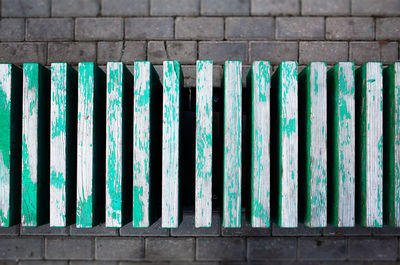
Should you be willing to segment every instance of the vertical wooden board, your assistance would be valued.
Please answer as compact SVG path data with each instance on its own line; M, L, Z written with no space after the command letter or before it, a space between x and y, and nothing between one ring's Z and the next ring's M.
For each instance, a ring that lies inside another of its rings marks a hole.
M383 71L384 77L383 83L384 87L383 91L384 95L383 102L383 108L384 119L383 123L384 141L383 145L384 149L384 175L383 179L384 183L383 190L384 202L384 223L394 227L400 227L400 62L396 62L389 66Z
M198 60L196 66L196 150L195 175L196 188L195 207L195 227L211 227L212 215L212 140L213 104L212 97L213 99L213 65L212 61L202 61Z
M66 152L67 146L66 136L67 98L67 73L68 65L65 63L53 63L51 66L51 128L50 149L50 226L55 227L61 227L66 226L66 212L67 206L66 197L66 183L67 179L66 170L66 164L67 156Z
M38 133L39 119L39 73L39 64L33 63L23 64L23 114L22 137L22 175L21 216L21 226L37 226L38 222L38 157L39 159L38 148L39 137Z
M94 122L94 100L95 78L95 64L90 62L86 63L79 63L78 68L78 124L77 147L77 196L76 219L76 226L80 228L93 226L93 172L93 140L94 132L93 128Z
M252 227L270 227L270 154L269 150L270 136L270 89L271 85L270 74L270 63L266 61L256 61L253 64L249 73L251 80L251 138L251 223Z
M223 226L227 228L241 226L241 195L242 161L242 66L241 61L226 61L224 68L224 133L223 184Z
M109 62L107 65L107 95L106 130L106 227L121 227L122 221L122 159L122 105L123 77L124 65L120 62Z
M135 62L134 67L134 115L133 150L133 227L149 227L150 223L149 213L150 185L150 124L151 120L150 113L151 85L151 63L146 61Z
M279 77L279 97L278 101L279 129L280 154L279 187L278 225L282 227L297 227L298 221L298 213L297 209L298 201L298 114L298 98L297 93L298 89L297 74L297 62L286 61L281 63L278 69Z
M14 130L16 124L20 124L21 120L19 107L21 108L20 102L21 98L20 92L21 88L16 76L17 68L11 64L0 64L0 227L8 227L16 223L17 216L20 213L15 211L20 208L16 204L16 200L19 196L19 190L16 190L18 182L16 178L20 178L13 169L14 166L12 161L17 159L17 155L16 148L20 149L22 147L13 145L13 138L20 137L20 133ZM14 106L17 100L20 105ZM19 144L21 139L17 139ZM19 161L17 166L21 166Z
M179 141L180 135L180 114L181 110L180 101L181 97L180 84L181 80L180 65L178 61L165 61L163 65L163 122L162 133L163 137L162 144L162 227L167 228L178 228L179 222L179 153L180 145Z
M328 71L328 110L329 114L328 119L329 126L328 138L329 144L328 163L328 170L331 170L330 197L331 204L330 206L329 221L332 225L340 227L349 227L354 226L355 220L355 92L354 62L340 62Z
M326 63L320 62L311 62L303 71L299 77L301 86L300 91L302 96L299 103L305 114L300 121L301 126L305 127L305 134L302 139L299 139L302 146L302 153L299 154L300 163L304 163L303 170L299 173L304 174L303 178L306 182L301 184L306 186L304 197L302 204L304 204L303 222L310 227L324 227L327 223L327 92Z
M357 164L357 175L359 178L357 200L359 208L357 218L360 224L367 227L381 227L383 222L382 202L383 174L383 132L382 128L383 124L383 92L382 65L378 62L368 62L356 70L356 102L357 140L356 144Z

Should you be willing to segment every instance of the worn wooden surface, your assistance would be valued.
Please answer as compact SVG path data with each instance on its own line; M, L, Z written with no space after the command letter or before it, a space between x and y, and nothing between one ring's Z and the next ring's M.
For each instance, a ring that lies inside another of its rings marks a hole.
M164 61L163 68L163 103L162 152L162 227L167 228L174 228L178 227L180 220L179 197L179 175L180 127L180 120L181 108L180 104L181 96L181 76L180 65L178 61Z
M278 225L282 227L297 227L298 221L298 130L298 99L297 62L286 61L281 63L273 76L273 81L274 87L272 87L277 95L273 100L276 101L277 106L276 121L278 127L275 128L277 135L277 143L278 147L277 160L278 160L276 177L278 182L278 187L276 220Z
M213 65L212 61L197 61L196 68L196 148L195 179L196 190L195 193L195 227L211 227L212 215L212 145L213 101Z
M251 150L251 202L251 216L250 220L252 227L270 227L270 154L269 150L270 138L270 91L271 87L270 68L270 63L266 61L255 61L252 65L248 78L250 78L250 87L246 88L251 90L250 98L251 112L250 124Z
M241 192L242 170L242 65L241 61L226 61L224 67L224 137L223 180L223 226L228 228L241 227Z
M400 62L397 62L385 68L384 73L383 106L384 122L383 120L384 141L383 145L384 151L384 187L383 191L384 201L384 223L396 227L400 227Z
M355 87L354 62L340 62L328 71L328 127L330 128L328 132L328 167L331 177L327 187L330 189L329 221L332 225L342 227L349 227L354 226L355 220Z
M150 194L150 124L151 120L150 111L151 89L151 63L146 61L141 62L135 62L134 67L134 115L133 150L133 227L148 227L150 224L149 206Z
M300 132L300 137L299 164L299 170L299 179L302 181L298 184L304 186L299 190L304 194L300 194L300 203L302 210L302 222L311 227L324 227L327 223L327 92L326 63L320 62L312 62L305 68L299 76L299 106L301 118L299 120Z
M76 219L76 226L80 228L83 227L92 227L94 223L94 204L93 200L94 186L94 180L95 176L93 174L95 165L94 164L94 140L94 105L95 75L96 67L94 63L87 62L89 63L80 63L78 66L78 123L77 146L77 196Z
M21 135L20 131L21 127L21 89L19 80L21 76L18 68L11 64L0 64L0 227L8 227L17 223L19 219L20 197L20 172L15 166L20 167L21 163L20 158L20 139Z
M381 227L383 223L383 200L382 196L383 184L383 93L382 64L378 62L368 62L356 70L356 123L356 153L357 165L356 172L358 180L357 204L358 210L358 222L362 225L368 227Z

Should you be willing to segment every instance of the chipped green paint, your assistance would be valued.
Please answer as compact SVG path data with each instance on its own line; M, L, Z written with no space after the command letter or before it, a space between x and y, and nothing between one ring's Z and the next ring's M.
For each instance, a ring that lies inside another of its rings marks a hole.
M179 61L165 61L163 65L163 102L162 153L162 228L174 228L178 227L180 221L179 196L179 161L180 157L179 153L180 145L180 125L181 105L181 73Z
M327 91L326 68L326 63L320 62L312 62L303 70L299 76L299 102L300 118L299 123L300 129L299 136L302 140L299 147L299 182L301 183L300 196L301 221L310 227L324 227L327 223Z
M227 228L241 227L241 196L242 162L242 65L241 61L226 61L224 68L224 142L223 175L223 226Z
M272 89L275 90L276 97L273 99L277 105L275 117L274 118L278 124L277 139L278 150L277 159L277 175L278 189L277 207L276 220L278 225L282 227L297 227L298 221L298 197L298 143L298 99L297 92L298 88L297 73L297 62L286 61L281 63L272 78L275 85Z
M18 77L19 69L11 64L0 64L0 227L8 227L16 223L19 215L19 206L17 206L19 195L19 190L17 190L17 181L20 176L16 175L15 169L15 162L19 167L21 162L17 161L16 150L20 148L20 146L16 146L16 142L20 144L20 140L16 138L20 137L17 126L21 121L20 112L20 98L21 100L20 86L17 79ZM16 105L17 101L19 105Z
M213 77L213 65L212 61L197 61L196 68L197 73L196 76L197 80L196 85L196 153L195 174L196 178L195 217L195 227L211 227L212 215L212 136L213 106L212 108L213 87L212 83Z
M355 97L354 93L355 89L354 66L354 62L340 62L328 71L328 128L331 128L328 132L328 175L332 176L328 185L331 196L329 202L330 219L328 220L333 226L348 227L354 226L355 220L355 157L354 153L355 149Z
M247 78L248 82L248 86L251 90L250 98L251 112L250 130L251 146L251 175L251 216L250 220L252 227L270 227L270 154L269 150L270 134L270 89L271 85L270 74L270 63L266 61L255 61L252 65Z
M150 223L149 207L150 197L150 141L150 129L151 117L150 108L151 94L150 92L152 88L151 85L151 63L146 61L143 61L134 63L134 110L133 155L133 227L149 227Z
M38 222L38 140L39 99L38 97L39 91L39 82L40 68L39 64L33 63L23 64L23 116L22 139L22 177L21 216L21 224L24 226L37 226Z
M62 227L66 226L66 160L67 156L66 155L66 139L67 93L67 77L68 65L65 63L53 63L51 66L51 124L50 128L51 132L50 145L50 226L55 227Z
M383 121L382 105L383 95L382 64L377 62L368 62L360 67L356 72L356 117L357 127L356 148L357 170L359 190L356 200L358 209L357 222L362 225L368 227L381 227L383 223L382 199L383 179L383 129L382 131Z
M109 62L107 65L107 95L106 134L106 227L121 227L122 221L122 147L122 125L123 109L122 102L123 98L124 76L124 64L120 62Z
M383 101L384 127L383 143L384 153L384 185L383 189L384 201L384 207L383 211L385 224L395 227L400 227L400 62L396 62L385 69L383 73L384 75L384 87L383 91L384 95Z
M93 151L94 105L95 75L96 67L94 63L90 62L78 64L78 124L77 147L77 196L76 219L76 226L80 228L87 227L92 227L94 222L93 214L94 210L93 197L94 189L93 162Z

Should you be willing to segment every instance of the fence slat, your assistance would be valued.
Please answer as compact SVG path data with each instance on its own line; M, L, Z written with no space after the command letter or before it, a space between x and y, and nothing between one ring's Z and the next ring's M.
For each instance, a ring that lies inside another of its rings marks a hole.
M180 156L179 152L180 148L180 140L181 93L181 73L179 61L164 61L163 68L163 124L162 133L163 137L162 144L162 227L167 228L174 228L178 227L181 218L179 206L179 164Z
M332 176L328 185L328 191L330 200L329 211L330 220L328 220L332 225L340 227L349 227L354 226L355 220L355 87L354 66L354 62L340 62L328 71L328 128L330 128L328 132L328 170L328 174Z
M383 113L384 117L383 124L384 140L383 144L384 152L384 174L383 199L384 207L383 211L384 215L384 223L394 227L400 227L400 160L400 62L396 62L386 68L383 72L384 83L383 96Z
M90 62L87 62L78 64L78 124L77 147L77 196L76 219L76 226L80 228L85 227L91 227L97 223L102 217L104 213L104 207L102 199L104 196L101 184L104 180L104 145L103 144L105 136L101 130L105 130L103 114L99 109L104 108L103 87L100 77L100 71L94 63ZM101 213L94 209L97 207L103 212Z
M271 85L270 74L270 63L266 61L256 61L253 64L249 73L251 93L251 116L250 120L251 132L250 130L251 138L251 200L251 223L252 227L270 227L270 154L269 150L270 136L270 89Z
M274 98L272 99L277 105L274 111L274 119L277 124L273 130L277 130L277 138L271 141L277 141L278 146L277 161L278 159L277 170L277 174L274 174L278 181L277 185L278 191L276 220L278 225L282 227L296 227L298 223L298 213L297 209L298 201L298 129L298 101L297 62L286 61L281 63L272 78Z
M195 210L195 227L211 227L212 215L212 133L213 111L213 65L212 61L197 61L196 68L197 73L196 76L197 80L196 87L196 161L195 165L196 187Z
M48 221L49 211L48 202L49 204L48 179L49 168L48 161L48 154L49 128L48 97L47 93L49 92L47 76L43 67L36 63L28 63L23 65L23 113L22 136L22 175L21 222L22 226L36 226Z
M326 63L320 62L312 62L305 68L299 76L299 108L300 112L299 127L299 139L300 143L299 152L299 160L300 196L301 221L310 227L324 227L327 223L327 91L326 68Z
M74 140L76 131L71 128L75 128L76 118L76 108L72 101L76 100L75 96L76 92L75 80L72 75L73 69L66 63L53 63L51 66L51 89L50 148L50 227L63 227L72 222L70 218L73 213L73 204L75 203L73 190L76 176L72 171L76 161L76 155L72 146L76 144ZM68 129L72 130L70 133Z
M9 227L19 222L20 208L20 170L17 169L21 164L20 158L21 138L21 107L22 99L21 95L22 89L20 79L21 78L20 69L11 64L0 64L0 227Z
M228 228L241 226L241 195L242 161L242 65L241 61L226 61L224 68L224 139L223 178L223 226Z
M383 93L382 64L378 62L368 62L360 67L356 72L356 156L358 168L356 168L356 174L359 179L358 183L359 187L356 195L359 209L359 213L357 222L366 227L381 227L383 223L382 198L383 180L383 103Z

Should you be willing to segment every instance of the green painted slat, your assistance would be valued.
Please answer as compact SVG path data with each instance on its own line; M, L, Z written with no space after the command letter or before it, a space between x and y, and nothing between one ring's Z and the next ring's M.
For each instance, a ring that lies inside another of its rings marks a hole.
M76 225L78 228L87 227L91 227L103 218L104 211L104 207L102 199L104 195L101 184L104 181L103 176L105 170L104 165L105 160L104 153L104 149L101 140L106 137L101 130L105 130L105 121L103 118L103 112L99 111L99 108L104 108L105 103L103 97L103 89L104 85L101 81L102 74L97 66L91 62L85 62L78 65L78 107L77 162L77 188Z
M270 134L270 90L271 86L270 65L269 61L254 61L248 75L250 82L251 96L251 118L250 122L251 144L251 206L251 216L250 220L252 227L270 227L270 154L269 150Z
M299 175L301 187L300 197L301 221L309 227L324 227L327 223L327 94L326 63L322 62L312 62L303 70L299 76L299 119L299 139L300 143L299 150Z
M163 138L162 143L162 227L167 228L176 228L179 224L181 216L179 206L179 161L180 139L181 91L181 73L179 61L164 61L163 66L163 121L162 134Z
M275 218L279 226L284 227L297 227L298 221L298 129L298 98L297 63L290 61L283 61L279 66L272 78L274 98L272 99L277 105L275 116L276 122L278 127L274 128L277 134L277 141L278 149L277 158L278 160L276 177L278 182L277 212L275 214Z
M21 144L21 101L22 99L21 94L22 90L20 69L11 64L0 64L0 227L8 227L18 223L20 214L20 170L17 169L21 164L21 156L20 152Z
M342 227L349 227L354 226L355 220L355 120L355 87L354 66L354 62L340 62L328 71L328 174L330 176L328 186L329 198L328 213L329 221L332 225Z
M242 65L241 61L226 61L224 68L224 147L223 170L223 226L228 228L241 226L241 189L242 167Z
M51 66L51 89L50 146L50 227L65 227L68 223L72 223L71 217L73 209L71 208L75 202L72 189L72 184L76 175L71 172L72 162L76 160L76 154L71 149L76 143L72 140L75 136L75 132L67 130L73 127L69 123L76 123L76 119L72 116L76 115L76 111L72 101L74 97L76 88L75 82L76 82L74 70L66 63L53 63Z
M213 111L213 81L213 65L212 61L198 60L196 64L196 132L196 151L195 174L196 178L195 217L195 227L211 227L212 217L212 133Z
M22 155L22 177L21 216L21 222L22 226L36 226L48 221L49 211L49 202L48 198L49 194L48 187L49 170L48 159L48 142L50 137L47 137L49 132L48 105L48 94L49 90L46 70L40 65L36 63L28 63L23 65L23 94Z
M122 116L123 108L122 103L124 80L124 65L120 62L109 62L107 65L107 98L106 133L106 227L121 227L122 221L122 163L123 159L122 154L122 138L123 134L122 125Z
M150 113L151 87L151 63L146 61L135 62L134 67L134 115L133 150L133 227L149 227L150 223L149 205L150 197L150 131L151 117Z
M381 62L368 62L360 67L356 72L356 155L357 163L356 174L358 178L358 189L356 202L358 208L357 222L366 227L381 227L383 223L383 200L382 196L383 182L383 89L382 66Z
M384 207L383 211L385 224L395 227L400 227L400 62L396 62L385 69L383 73L384 75L383 104L383 108L384 119L383 124L384 140L383 144L384 152L384 175L383 179L384 183L383 191L384 201Z

